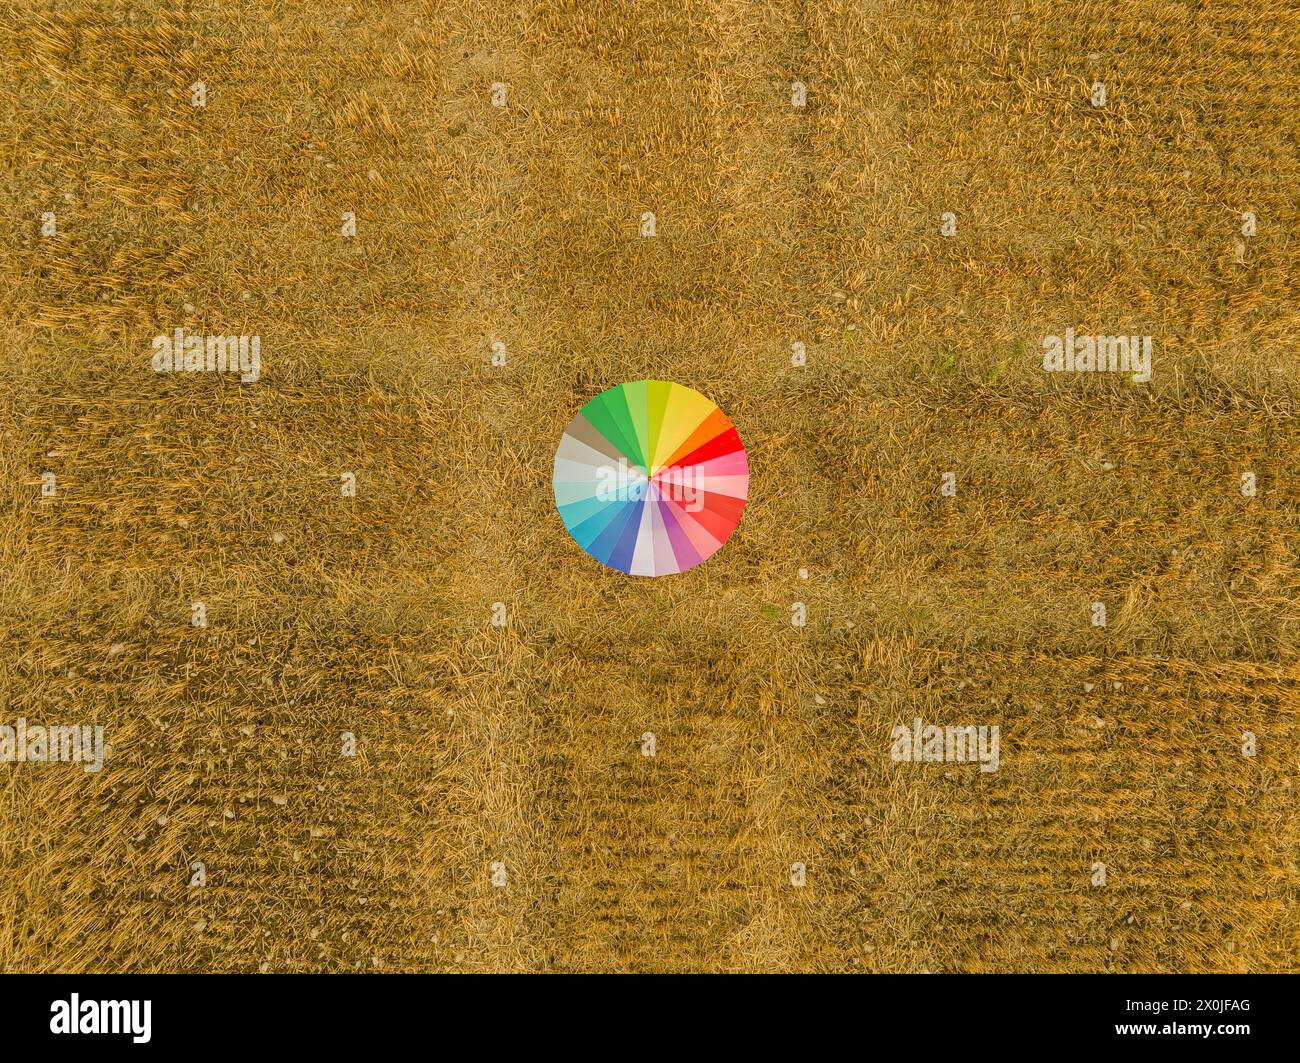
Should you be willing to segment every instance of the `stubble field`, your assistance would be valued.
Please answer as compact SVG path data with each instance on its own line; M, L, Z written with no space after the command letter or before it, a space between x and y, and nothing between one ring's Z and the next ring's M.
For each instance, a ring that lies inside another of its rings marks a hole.
M0 971L1292 971L1300 969L1300 555L1300 240L1300 9L1281 2L770 2L17 3L0 16L0 719L103 724L109 753L97 774L73 765L0 765ZM619 575L581 553L554 511L550 463L572 414L604 388L649 377L699 389L732 417L749 452L750 501L733 539L700 568L656 580ZM261 379L151 370L152 337L178 329L261 338ZM1152 336L1152 378L1043 372L1043 338L1065 332ZM891 761L891 729L913 723L999 725L1000 769Z

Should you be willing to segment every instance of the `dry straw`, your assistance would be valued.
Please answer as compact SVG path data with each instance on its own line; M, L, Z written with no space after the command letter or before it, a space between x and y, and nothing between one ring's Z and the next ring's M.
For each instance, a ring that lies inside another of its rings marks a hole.
M0 766L0 970L1278 971L1298 968L1296 780L1300 744L1296 153L1300 18L1288 2L825 2L216 4L15 3L0 18L0 267L0 716L104 724L111 753L103 770ZM735 537L707 564L678 577L635 581L599 567L565 535L548 484L554 447L573 412L606 386L646 377L676 380L709 394L738 424L753 470L749 508ZM1152 383L1043 373L1041 340L1064 329L1154 336ZM891 763L890 728L913 720L1001 725L1002 768ZM149 371L150 338L174 330L262 337L262 379Z

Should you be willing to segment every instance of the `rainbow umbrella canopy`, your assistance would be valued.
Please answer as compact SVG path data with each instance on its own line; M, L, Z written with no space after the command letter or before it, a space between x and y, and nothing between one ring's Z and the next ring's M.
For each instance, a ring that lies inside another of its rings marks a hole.
M712 401L693 389L667 381L643 380L618 385L596 396L577 413L565 431L555 457L553 483L556 505L567 529L583 550L606 566L634 575L657 576L683 571L702 563L723 545L739 523L747 496L749 464L736 427Z

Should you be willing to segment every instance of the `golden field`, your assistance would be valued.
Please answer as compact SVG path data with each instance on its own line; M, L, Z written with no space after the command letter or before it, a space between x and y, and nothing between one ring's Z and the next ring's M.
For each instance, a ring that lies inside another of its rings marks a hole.
M98 774L74 765L0 764L0 971L1300 971L1300 300L1300 9L1279 0L847 3L700 2L17 3L0 12L0 269L0 718L103 724L110 753ZM696 387L736 421L752 470L745 518L727 546L699 569L640 580L601 567L572 542L554 508L550 480L555 446L573 413L604 388L649 376ZM1152 381L1042 371L1042 341L1065 331L1153 336ZM261 336L262 378L152 372L151 340L175 330ZM912 722L999 724L1002 766L893 763L890 731Z

